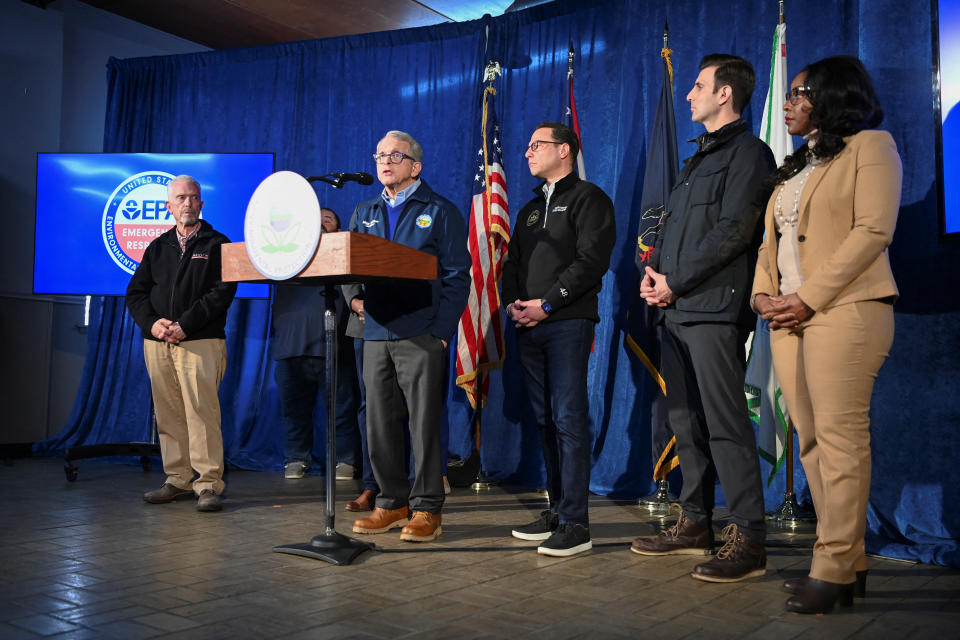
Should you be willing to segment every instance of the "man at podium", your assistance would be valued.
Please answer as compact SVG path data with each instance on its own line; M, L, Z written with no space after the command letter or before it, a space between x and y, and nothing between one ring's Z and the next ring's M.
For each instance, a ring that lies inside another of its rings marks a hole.
M442 476L441 420L443 379L448 342L454 334L468 297L470 259L464 218L454 204L433 191L421 177L423 149L411 135L401 131L389 131L378 144L374 155L378 178L385 188L380 195L357 206L348 231L375 235L436 256L438 263L438 280L426 281L393 281L344 286L343 291L353 310L365 318L363 368L367 402L367 433L370 460L380 491L372 516L355 520L353 532L376 535L401 526L401 540L427 542L441 534L441 512L444 500ZM408 480L404 435L404 418L408 415L415 470L413 486Z

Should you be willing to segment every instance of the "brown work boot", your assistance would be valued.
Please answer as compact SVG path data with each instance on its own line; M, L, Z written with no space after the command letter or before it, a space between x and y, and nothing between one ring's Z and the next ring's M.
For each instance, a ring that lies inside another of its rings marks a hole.
M722 535L725 542L714 558L707 562L695 566L691 576L702 581L723 583L740 581L748 578L761 576L765 575L766 557L764 544L752 540L746 537L740 532L736 524L731 524L724 528Z
M154 504L160 504L169 503L180 497L189 496L193 495L192 489L181 489L169 483L164 483L161 488L156 490L145 493L143 497L146 502Z
M426 542L435 540L442 532L441 522L443 514L437 513L436 514L423 511L415 511L408 524L404 526L401 532L401 540L417 542Z
M356 499L347 503L345 507L347 511L356 512L363 512L370 511L374 509L377 492L367 489L362 492Z
M710 527L693 522L681 511L679 518L675 524L653 537L641 537L634 540L631 545L631 551L638 554L654 556L667 555L709 555L713 542L713 532Z
M405 506L400 508L391 510L376 507L373 513L368 517L355 520L353 527L353 532L357 533L374 534L386 532L393 528L405 526L409 520L409 508Z

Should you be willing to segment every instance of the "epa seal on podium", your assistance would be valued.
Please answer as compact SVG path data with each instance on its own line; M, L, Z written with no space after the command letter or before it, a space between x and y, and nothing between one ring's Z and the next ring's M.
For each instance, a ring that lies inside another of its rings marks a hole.
M175 222L166 207L167 185L176 177L168 173L157 171L146 171L128 177L121 182L107 200L103 211L101 229L104 244L113 261L128 273L133 274L142 259L144 251L151 241L172 227Z
M314 254L322 231L320 206L316 194L308 181L298 174L290 171L280 171L264 179L254 192L248 204L244 224L244 239L247 252L253 266L262 274L272 280L287 280L297 275L308 265Z

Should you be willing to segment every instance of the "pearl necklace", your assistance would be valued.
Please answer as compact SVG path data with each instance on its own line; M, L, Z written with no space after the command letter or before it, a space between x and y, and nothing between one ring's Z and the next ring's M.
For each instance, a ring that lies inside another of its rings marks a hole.
M774 215L779 227L783 227L787 225L796 226L799 218L799 204L804 185L812 172L817 166L811 162L807 167L796 184L792 209L788 215L784 213L782 204L783 194L786 185L786 181L781 185L776 199Z

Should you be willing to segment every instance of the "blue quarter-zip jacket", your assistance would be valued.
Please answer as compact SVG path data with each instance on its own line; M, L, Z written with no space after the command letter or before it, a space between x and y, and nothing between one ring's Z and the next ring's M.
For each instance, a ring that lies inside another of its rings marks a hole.
M390 240L436 256L438 260L438 279L430 281L403 280L343 286L345 298L350 301L357 297L364 298L365 327L364 340L384 340L408 338L428 333L440 339L450 342L457 329L460 317L466 305L469 291L471 259L467 249L467 232L464 218L455 205L432 190L425 180L406 201ZM379 193L374 199L358 204L350 223L348 231L386 237L386 204Z

